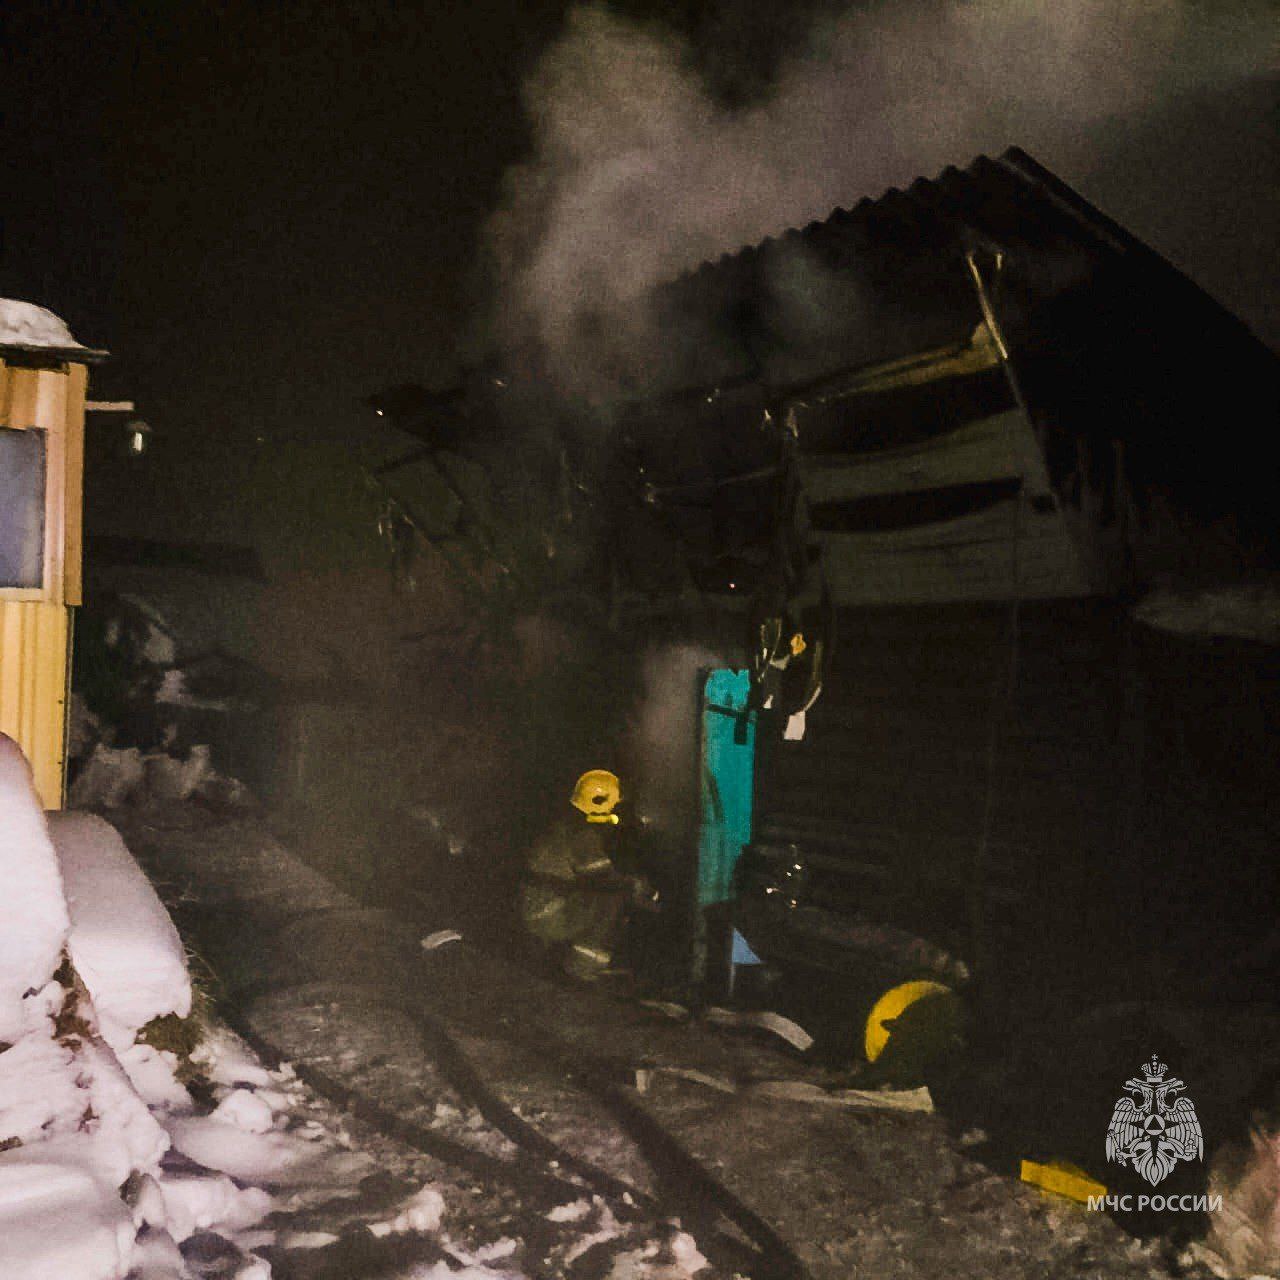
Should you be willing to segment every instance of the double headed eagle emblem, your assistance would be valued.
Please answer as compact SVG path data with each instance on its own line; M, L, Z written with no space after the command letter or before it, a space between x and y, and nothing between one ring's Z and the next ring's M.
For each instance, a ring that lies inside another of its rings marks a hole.
M1154 1056L1142 1069L1142 1076L1129 1079L1124 1086L1126 1093L1116 1103L1108 1129L1106 1141L1106 1158L1123 1166L1129 1166L1154 1187L1172 1172L1178 1162L1203 1158L1203 1136L1194 1106L1185 1093L1185 1084L1177 1077L1165 1078L1169 1067Z

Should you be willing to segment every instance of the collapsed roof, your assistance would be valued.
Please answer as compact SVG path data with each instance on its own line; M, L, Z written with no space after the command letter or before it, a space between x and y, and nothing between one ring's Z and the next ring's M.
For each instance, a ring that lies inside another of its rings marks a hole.
M627 379L653 415L707 418L700 404L731 389L743 401L791 409L818 527L850 580L842 594L851 599L971 598L952 567L975 541L993 549L1010 523L998 511L1028 490L1049 548L1037 595L1120 589L1165 571L1216 576L1275 546L1272 487L1249 461L1252 433L1277 421L1280 361L1243 324L1161 256L1110 219L1023 151L1013 149L911 184L702 266L656 291L650 300L655 344ZM879 535L892 533L881 557L934 556L928 580L871 583L878 572L865 554ZM1079 546L1103 532L1113 564L1066 564L1063 528L1047 533L1057 506ZM1008 587L975 564L972 594L999 597ZM1231 526L1212 549L1204 529ZM996 458L1007 438L1019 460Z
M1280 360L1238 320L1165 259L1102 213L1026 153L1013 149L886 193L709 263L653 290L623 316L582 316L569 357L594 393L583 398L547 371L551 353L511 352L505 373L386 412L431 450L482 452L493 425L543 423L576 493L604 492L593 508L624 521L639 502L644 517L605 538L655 598L673 591L668 570L683 566L703 593L752 592L775 548L790 459L797 457L808 503L786 508L810 523L790 541L821 545L839 603L903 602L1124 592L1160 578L1221 580L1274 556L1276 535L1270 477L1250 461L1255 422L1270 429L1280 407Z

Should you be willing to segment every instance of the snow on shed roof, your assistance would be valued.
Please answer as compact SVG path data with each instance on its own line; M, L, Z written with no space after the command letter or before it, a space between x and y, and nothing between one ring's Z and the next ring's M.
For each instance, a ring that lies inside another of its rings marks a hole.
M97 361L107 356L105 351L86 347L76 341L65 322L52 311L29 302L0 298L0 354L17 353L60 360Z

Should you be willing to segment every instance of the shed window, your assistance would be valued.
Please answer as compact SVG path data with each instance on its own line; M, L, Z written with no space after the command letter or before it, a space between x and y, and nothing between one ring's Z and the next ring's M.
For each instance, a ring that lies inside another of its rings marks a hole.
M0 428L0 588L39 588L43 586L46 437L42 430Z

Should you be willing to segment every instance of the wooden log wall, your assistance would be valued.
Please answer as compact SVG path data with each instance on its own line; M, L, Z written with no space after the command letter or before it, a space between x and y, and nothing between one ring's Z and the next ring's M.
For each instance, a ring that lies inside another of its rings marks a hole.
M967 952L972 941L964 906L989 804L987 903L1001 965L1034 969L1046 980L1114 985L1117 1001L1131 991L1225 974L1275 927L1280 808L1274 795L1280 754L1280 651L1230 642L1192 641L1143 628L1110 602L1023 602L1015 622L1007 604L850 610L842 614L836 661L803 743L767 742L758 765L755 837L843 860L866 915L896 920Z

